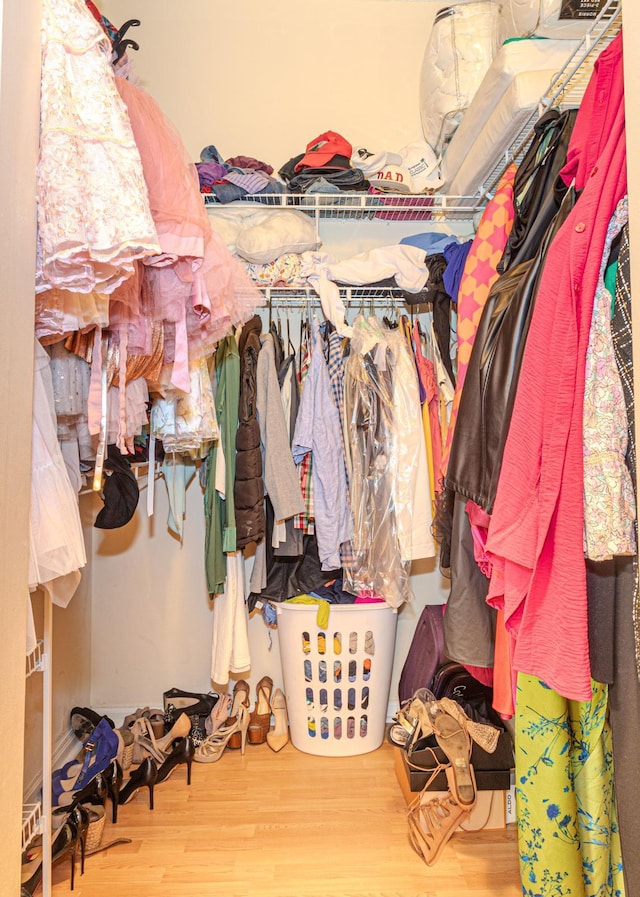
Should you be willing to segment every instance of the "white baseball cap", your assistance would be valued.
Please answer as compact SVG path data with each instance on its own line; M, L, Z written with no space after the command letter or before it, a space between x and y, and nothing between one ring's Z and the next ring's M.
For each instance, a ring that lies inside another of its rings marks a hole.
M388 164L368 177L370 184L379 190L393 192L408 194L415 192L413 180L408 168L402 165Z
M388 151L383 151L375 153L363 147L355 147L352 152L351 159L352 165L362 171L366 178L377 173L387 165L402 165L402 159L399 154Z

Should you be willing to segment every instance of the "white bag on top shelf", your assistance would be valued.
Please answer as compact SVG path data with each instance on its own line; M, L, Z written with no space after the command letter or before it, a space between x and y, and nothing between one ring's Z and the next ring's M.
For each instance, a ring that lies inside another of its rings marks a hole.
M502 42L504 28L500 4L494 0L471 0L471 2L457 3L438 11L425 49L420 79L420 111L424 138L438 154L442 153L455 131Z
M507 30L510 34L522 36L532 35L562 39L581 39L591 26L598 13L604 5L605 0L503 0L503 16Z

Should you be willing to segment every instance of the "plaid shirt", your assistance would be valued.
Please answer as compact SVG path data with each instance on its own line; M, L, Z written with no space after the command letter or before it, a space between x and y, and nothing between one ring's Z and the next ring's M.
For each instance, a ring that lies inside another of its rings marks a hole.
M314 535L314 511L312 481L312 454L309 452L297 467L300 479L301 492L305 506L305 512L294 517L294 528L302 530L304 535ZM302 389L310 363L310 353L306 334L300 346L300 365L298 375L300 385Z
M345 474L347 486L347 501L349 508L351 507L349 491L349 479L346 461L346 453L344 429L344 356L342 339L335 330L331 330L327 337L325 329L325 338L328 370L333 400L339 414L340 424L340 435L343 457L345 461ZM357 561L350 541L341 545L340 553L342 568L352 569Z

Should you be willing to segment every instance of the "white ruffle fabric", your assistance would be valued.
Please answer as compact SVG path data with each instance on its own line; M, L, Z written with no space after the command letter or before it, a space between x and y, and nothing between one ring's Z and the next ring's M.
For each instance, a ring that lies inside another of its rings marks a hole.
M133 273L133 260L160 252L155 226L151 215L140 157L125 108L115 87L115 76L110 63L111 43L82 0L43 0L41 41L42 57L40 152L37 173L38 234L37 249L36 293L58 286L81 293L99 292L109 293Z

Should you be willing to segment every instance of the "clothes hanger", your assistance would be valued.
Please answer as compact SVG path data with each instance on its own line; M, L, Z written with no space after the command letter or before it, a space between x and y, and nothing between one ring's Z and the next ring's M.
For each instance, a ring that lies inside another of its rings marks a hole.
M289 308L286 308L286 319L287 341L287 347L290 355L293 355L295 359L296 351L291 339L290 325Z
M113 53L112 64L117 63L122 57L129 46L135 50L139 50L139 46L136 41L129 39L124 40L124 36L130 27L135 27L140 26L141 22L137 19L130 19L125 22L118 30L112 42L112 47Z

